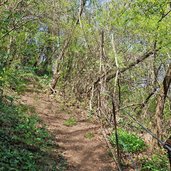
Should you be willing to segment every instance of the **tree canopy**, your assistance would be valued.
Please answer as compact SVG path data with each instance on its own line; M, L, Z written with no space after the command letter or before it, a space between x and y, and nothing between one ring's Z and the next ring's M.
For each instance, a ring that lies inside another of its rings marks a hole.
M134 121L129 117L128 113L144 126L151 130L162 143L170 136L171 118L170 112L171 106L171 93L170 89L171 77L171 6L170 0L104 0L22 0L4 0L0 2L0 79L1 99L9 89L21 93L28 85L28 78L31 79L30 73L39 77L47 78L48 91L51 93L62 91L64 96L68 99L74 98L80 102L84 102L87 106L89 113L96 116L112 127L117 124L118 128L132 132L146 139L146 132ZM152 152L158 143L154 137L150 137L148 144ZM118 130L122 138L125 136L124 131Z

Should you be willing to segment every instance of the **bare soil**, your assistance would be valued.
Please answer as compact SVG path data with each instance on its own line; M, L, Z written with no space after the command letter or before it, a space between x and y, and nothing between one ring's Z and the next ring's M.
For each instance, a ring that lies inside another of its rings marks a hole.
M60 99L50 98L48 95L40 93L27 93L21 97L22 103L29 105L35 108L36 113L40 116L43 121L47 126L49 131L55 135L55 140L58 145L61 152L64 157L66 158L69 165L67 171L113 171L117 170L115 165L108 153L108 150L105 141L101 132L100 124L89 119L86 112L78 107L66 107ZM76 125L69 127L64 125L64 123L69 117L74 117L77 121ZM94 136L92 138L88 138L84 135L90 133Z

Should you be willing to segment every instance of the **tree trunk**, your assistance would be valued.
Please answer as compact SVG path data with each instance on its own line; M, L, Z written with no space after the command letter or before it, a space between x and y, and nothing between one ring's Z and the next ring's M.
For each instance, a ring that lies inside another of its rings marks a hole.
M160 88L157 100L157 105L155 115L155 120L156 128L155 126L154 131L159 139L163 138L162 137L162 131L163 133L162 126L163 114L164 106L168 91L169 87L171 83L171 64L169 64L169 66L163 81L161 88ZM155 144L154 143L156 142L153 142L153 148Z
M149 57L155 53L152 51L148 51L150 52L145 53L141 56L135 61L129 64L128 66L121 69L120 70L118 74L118 75L123 73L132 68L138 64L142 62ZM108 82L114 78L116 77L117 73L117 72L110 69L110 70L103 74L99 77L98 77L96 81L94 81L93 85L89 88L88 92L90 92L93 86L95 89L102 78L106 77L106 82ZM160 49L156 50L157 51Z
M60 72L59 74L59 70L60 62L62 60L65 54L66 50L67 50L70 43L72 37L76 28L77 24L79 24L79 21L83 12L84 7L86 2L86 0L80 0L80 7L77 20L76 20L74 25L73 26L73 27L70 32L67 39L65 41L62 49L57 59L56 58L56 62L57 66L54 67L55 69L53 76L53 79L52 80L50 89L51 93L53 93L55 88L56 87Z
M171 136L166 140L165 145L169 146L171 149ZM170 150L166 148L168 152L168 156L170 165L170 171L171 169L171 151Z

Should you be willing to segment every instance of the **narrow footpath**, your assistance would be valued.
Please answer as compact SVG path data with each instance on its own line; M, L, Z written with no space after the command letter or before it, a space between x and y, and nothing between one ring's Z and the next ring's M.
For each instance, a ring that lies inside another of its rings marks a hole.
M23 103L35 108L36 113L40 116L43 121L47 126L49 131L55 135L55 140L59 147L58 151L60 150L62 154L67 160L68 164L69 164L68 171L115 171L117 170L114 163L108 153L108 150L104 139L100 129L100 124L93 122L87 118L86 112L78 108L74 107L69 107L64 110L64 104L59 100L50 98L47 94L37 93L33 93L27 93L21 97L22 103ZM71 117L76 118L77 124L69 127L64 124L65 121Z

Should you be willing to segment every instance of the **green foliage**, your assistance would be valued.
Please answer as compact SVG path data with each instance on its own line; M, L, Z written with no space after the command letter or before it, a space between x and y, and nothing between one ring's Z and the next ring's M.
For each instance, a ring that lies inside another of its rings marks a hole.
M70 117L70 118L64 121L64 125L70 127L75 126L77 124L77 120L73 117Z
M17 70L13 68L9 68L11 69L4 69L4 71L1 77L0 76L0 81L4 82L3 83L3 88L7 88L12 89L19 93L21 93L25 91L28 85L28 83L33 82L34 82L38 81L38 77L35 75L33 70L21 68Z
M133 152L131 153L142 151L145 149L145 145L144 141L135 135L136 134L129 133L124 130L121 129L119 130L118 131L119 145L121 149L125 152ZM116 145L115 133L112 133L109 138L110 142L112 145Z
M74 94L79 100L90 95L87 90L91 87L93 82L99 78L100 84L104 94L97 95L96 86L92 94L92 106L93 110L89 112L88 116L90 120L96 111L97 104L104 105L106 116L111 109L108 94L109 90L113 88L116 81L115 76L109 83L107 78L119 69L120 71L136 61L138 62L141 55L150 51L155 53L153 58L150 57L129 69L118 76L118 85L116 88L116 97L120 107L134 114L135 109L143 103L154 88L158 89L160 85L160 81L156 80L156 86L154 78L159 76L163 77L167 65L170 61L171 19L170 14L170 1L162 0L138 0L134 1L128 0L102 0L104 1L95 0L87 1L84 11L84 15L81 16L77 25L74 24L78 16L79 3L76 0L72 1L67 0L57 1L53 1L53 4L46 0L41 1L30 0L24 1L18 0L12 1L2 1L0 12L0 85L1 94L7 89L11 89L19 93L24 92L27 88L28 84L38 82L40 87L48 86L53 68L52 66L59 59L58 67L59 77L57 84L58 88L63 89L64 94ZM35 117L30 118L23 115L24 111L17 111L22 109L21 105L14 113L21 114L21 117L14 117L15 122L13 123L12 119L3 117L7 125L11 123L15 125L19 119L19 125L15 126L14 137L18 141L27 141L30 145L33 140L35 145L41 146L41 143L47 135L44 128L38 129L35 126L38 121ZM119 143L124 152L134 152L143 150L145 146L144 142L138 137L123 130L119 130ZM145 123L150 123L148 127L154 124L151 118L153 118L156 110L156 95L154 94L143 108L140 107L140 111L145 109L145 118L143 114L139 117L140 122ZM165 133L169 132L170 106L169 101L165 105L163 121ZM64 122L64 125L69 126L76 125L77 121L72 117ZM112 144L115 144L115 137L113 133L110 138ZM104 41L102 44L101 35L101 29L104 33ZM9 108L4 109L10 114L14 112ZM122 125L129 124L129 121L123 120ZM13 98L6 96L7 100L12 102ZM27 151L22 153L26 156L31 155ZM104 103L97 103L97 99L102 100ZM115 64L116 57L118 62L118 68ZM59 54L64 54L60 59L58 58ZM114 44L111 43L112 33ZM103 47L104 55L100 52ZM86 137L92 137L88 133ZM100 75L106 76L101 79ZM18 137L18 132L22 134ZM29 168L29 170L34 170L34 168ZM135 106L131 106L130 104L135 104ZM102 59L98 58L102 55Z
M144 159L142 166L142 171L168 171L169 165L168 159L166 155L156 154L154 155L153 155L151 159Z
M156 109L156 105L157 107L156 103L156 99L152 99L149 103L149 112L154 113Z
M0 102L0 111L1 115L0 116L0 169L1 171L14 170L14 171L21 170L30 170L34 171L39 170L49 170L53 171L58 170L58 165L55 160L55 159L49 152L53 147L53 140L51 135L50 135L37 116L31 116L27 114L30 110L31 113L33 110L24 105L17 106L12 104L6 105ZM61 166L59 167L63 167L63 164L59 162Z
M41 86L43 87L47 87L48 86L50 81L51 81L51 77L47 75L45 75L37 78L40 80L38 81Z
M25 85L24 81L21 76L21 72L17 70L9 69L8 70L4 70L4 73L2 78L1 76L1 81L5 82L4 83L3 86L6 87L8 87L16 91L17 92L23 92L25 89L26 88Z

